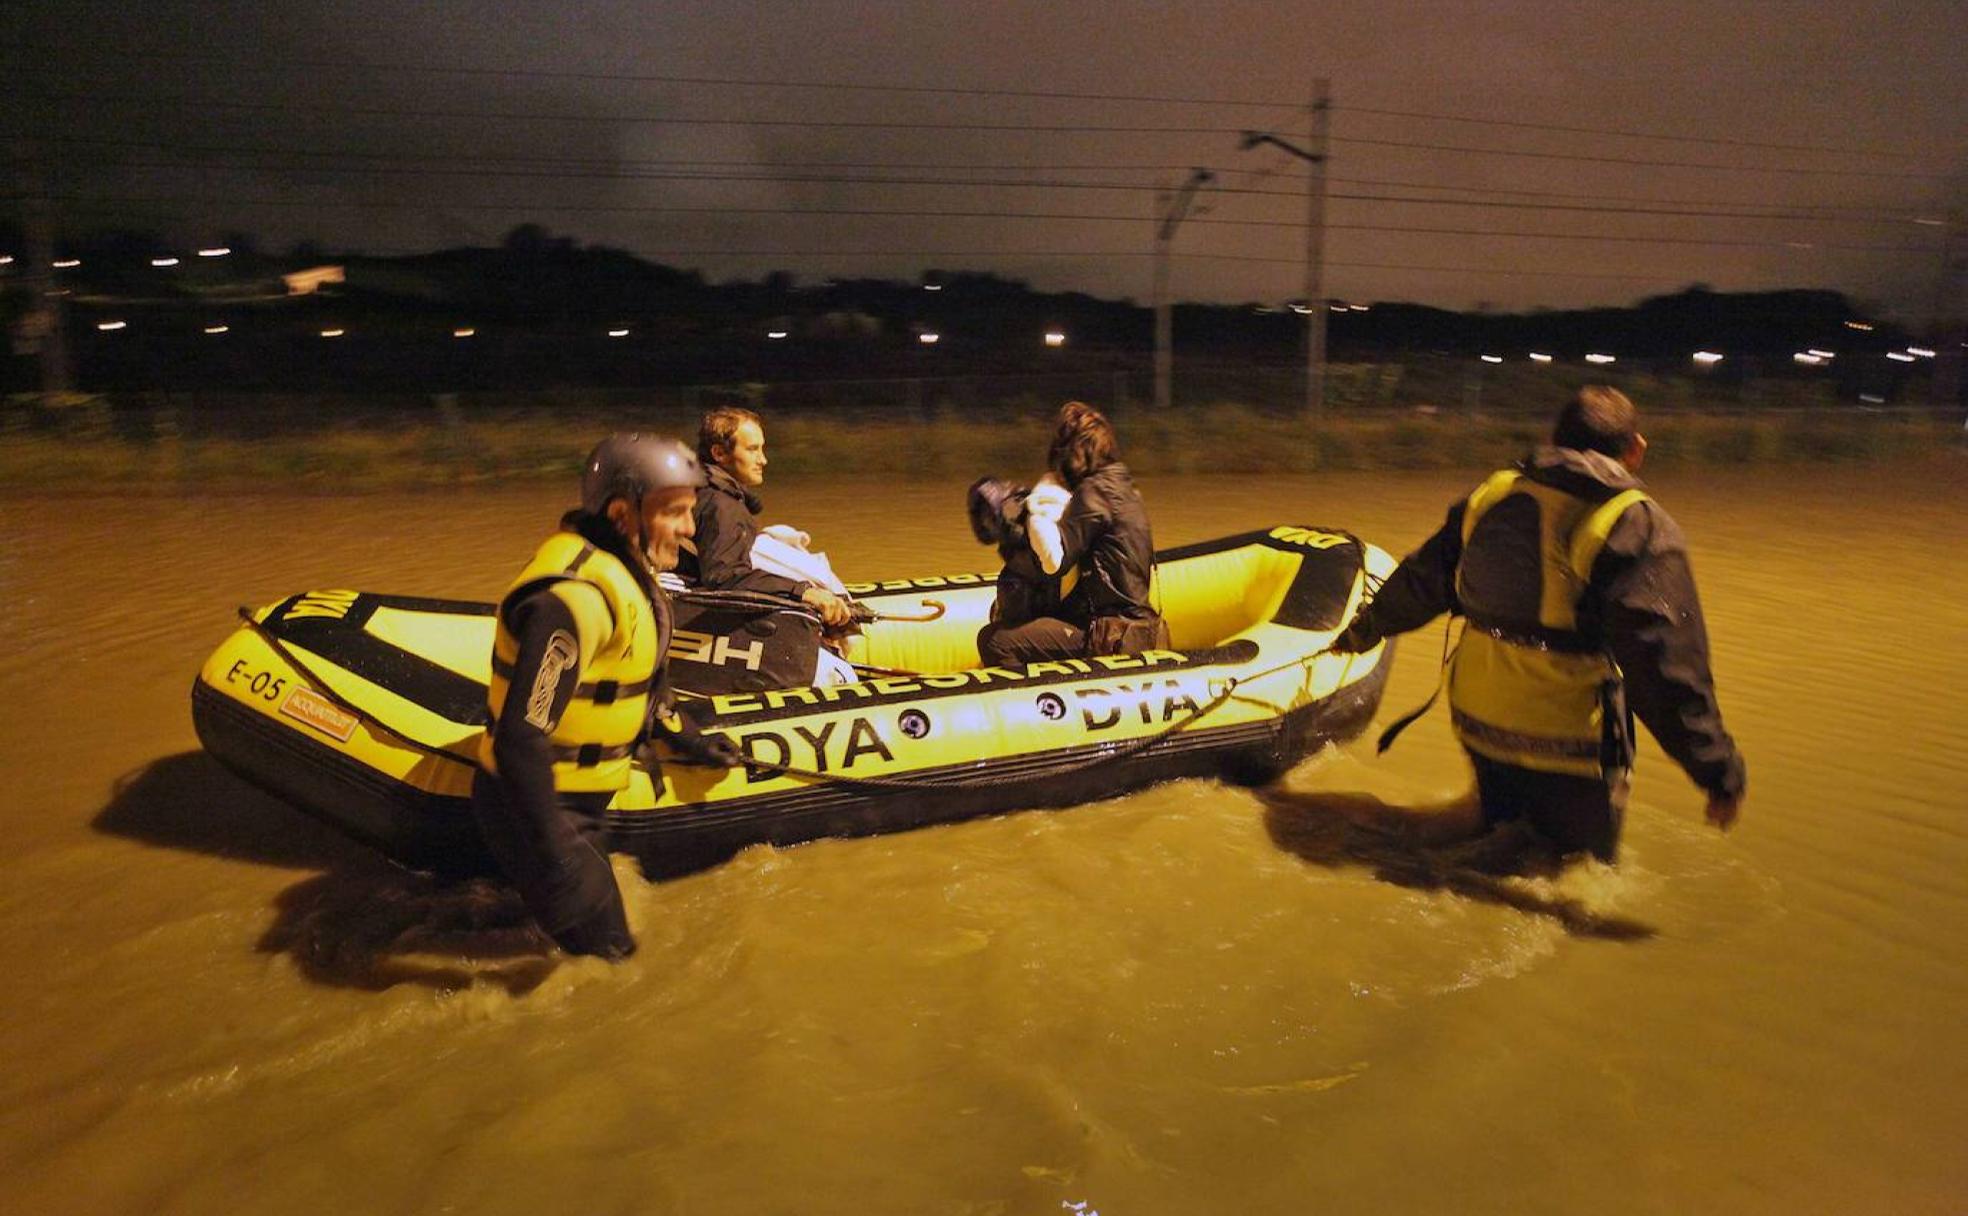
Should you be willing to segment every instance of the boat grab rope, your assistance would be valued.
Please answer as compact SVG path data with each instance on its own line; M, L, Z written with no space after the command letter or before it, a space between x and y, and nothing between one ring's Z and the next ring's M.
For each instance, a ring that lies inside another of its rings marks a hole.
M1154 734L1111 749L1076 766L1070 771L1086 771L1141 755L1231 701L1242 686L1296 666L1309 666L1317 659L1331 652L1331 644L1318 650L1241 677L1225 678L1222 690L1206 703L1192 708L1187 715ZM749 756L742 765L781 775L821 783L871 788L923 792L943 792L982 789L1018 783L1026 778L989 778L973 781L953 781L855 776L802 768Z
M340 708L413 748L433 756L468 765L475 769L481 767L475 758L463 756L447 748L417 739L390 725L370 711L354 704L339 693L301 660L270 628L254 617L250 609L242 606L237 609L238 616L318 692Z

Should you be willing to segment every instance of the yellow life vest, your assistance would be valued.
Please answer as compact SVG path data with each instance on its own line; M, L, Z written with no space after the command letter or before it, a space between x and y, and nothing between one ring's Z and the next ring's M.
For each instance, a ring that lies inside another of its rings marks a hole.
M1621 676L1602 640L1579 633L1577 612L1594 564L1619 516L1647 495L1632 488L1596 504L1507 470L1493 475L1468 498L1462 522L1463 555L1455 576L1460 600L1468 565L1485 559L1480 549L1472 559L1469 543L1483 517L1508 498L1525 495L1536 504L1538 569L1542 572L1536 622L1500 621L1487 618L1463 599L1469 623L1450 667L1449 692L1454 730L1465 747L1489 758L1535 770L1596 777L1604 773L1605 693ZM1518 543L1534 543L1527 534Z
M613 791L628 785L632 752L644 733L667 629L639 584L621 561L572 532L562 531L549 538L511 585L497 612L488 705L493 725L507 705L519 645L506 624L506 609L518 598L549 584L580 584L594 589L599 595L560 592L576 621L578 654L564 655L563 662L580 664L579 682L551 736L555 790L566 793ZM496 773L490 725L478 751L487 772Z

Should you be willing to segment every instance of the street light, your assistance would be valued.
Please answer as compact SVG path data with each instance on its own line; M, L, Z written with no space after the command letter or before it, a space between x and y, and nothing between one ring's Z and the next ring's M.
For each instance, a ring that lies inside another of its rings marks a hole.
M1327 80L1317 79L1310 111L1312 149L1300 148L1267 132L1245 131L1239 143L1240 151L1268 144L1308 163L1308 217L1306 241L1305 298L1308 309L1306 387L1306 409L1309 415L1322 407L1326 351L1322 279L1327 121L1331 109Z
M1166 410L1172 402L1172 311L1169 299L1169 264L1170 248L1175 231L1188 214L1198 189L1213 180L1214 174L1208 169L1198 167L1193 169L1184 184L1174 192L1163 191L1158 197L1160 216L1155 232L1153 278L1155 340L1154 363L1154 385L1155 405L1158 410Z

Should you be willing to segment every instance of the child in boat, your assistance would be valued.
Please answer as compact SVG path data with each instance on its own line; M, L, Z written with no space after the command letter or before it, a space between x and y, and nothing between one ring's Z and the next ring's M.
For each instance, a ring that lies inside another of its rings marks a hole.
M997 578L997 595L987 630L1009 627L1058 612L1061 596L1061 578L1046 573L1035 544L1058 543L1057 523L1071 495L1049 472L1031 489L992 477L981 478L969 488L966 507L974 534L981 543L996 544L1003 566ZM1051 528L1030 526L1035 519L1053 523Z

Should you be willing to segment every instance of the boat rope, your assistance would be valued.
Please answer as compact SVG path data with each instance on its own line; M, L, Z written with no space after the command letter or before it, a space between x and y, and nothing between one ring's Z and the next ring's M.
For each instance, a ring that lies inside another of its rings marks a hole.
M1205 704L1193 707L1187 715L1158 732L1106 751L1071 770L1086 771L1140 755L1228 703L1242 686L1296 666L1307 666L1331 651L1331 645L1285 661L1264 670L1239 677L1225 678L1222 690ZM743 763L749 767L765 770L779 775L822 783L871 788L925 792L946 792L989 788L1018 782L1019 778L1001 778L972 781L940 781L915 778L856 776L803 768L749 756Z
M309 683L316 692L373 727L426 754L479 768L476 758L463 756L447 748L417 739L390 725L370 711L354 704L339 693L300 659L273 630L254 617L251 610L242 606L237 609L238 616L287 663Z

